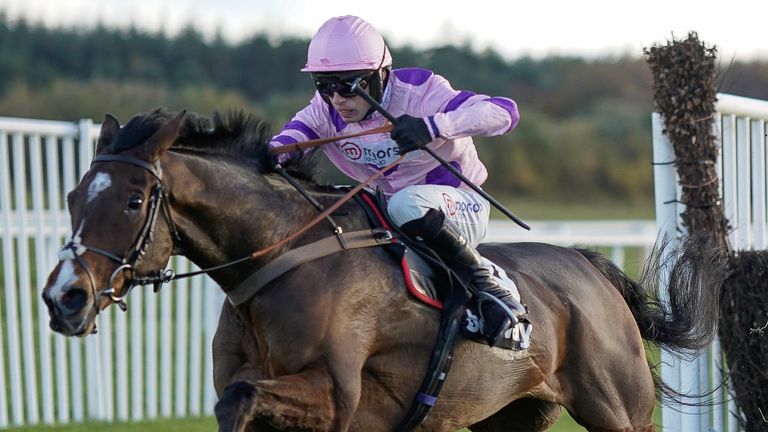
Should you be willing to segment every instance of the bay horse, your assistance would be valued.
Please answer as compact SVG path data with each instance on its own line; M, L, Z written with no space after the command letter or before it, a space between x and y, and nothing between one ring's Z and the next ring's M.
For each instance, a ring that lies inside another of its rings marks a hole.
M535 329L528 350L505 350L462 339L455 345L453 364L438 401L418 431L453 431L465 427L473 431L544 431L555 422L563 407L588 431L653 431L654 400L665 387L645 358L644 341L683 353L700 351L712 340L717 322L719 290L726 271L723 253L699 239L690 239L675 252L665 253L675 261L669 276L669 300L659 301L658 277L665 260L656 253L640 282L635 282L597 252L538 243L484 244L478 250L504 269L517 284ZM113 303L121 304L136 279L161 272L173 254L185 255L202 269L230 262L283 239L317 215L317 210L270 168L266 145L270 137L266 124L242 113L215 114L212 120L192 113L171 113L160 109L134 116L124 127L109 114L103 124L92 166L67 198L74 233L49 277L43 293L53 330L68 336L86 336L95 330L97 313ZM225 301L213 346L215 387L219 397L215 410L221 431L393 431L407 411L421 382L438 330L440 311L415 300L404 288L403 277L391 256L378 247L342 251L299 266L277 278L239 307ZM282 252L331 235L329 226L320 224L289 243L261 257L209 272L226 293ZM356 203L345 203L332 216L347 231L369 228L367 220ZM326 206L338 199L340 192L301 180L317 201Z

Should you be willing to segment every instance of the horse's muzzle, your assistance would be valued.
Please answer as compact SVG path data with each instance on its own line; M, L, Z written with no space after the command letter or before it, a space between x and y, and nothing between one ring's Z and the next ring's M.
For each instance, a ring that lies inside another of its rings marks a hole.
M60 302L55 302L46 291L43 291L42 298L48 309L50 319L49 324L52 331L68 336L81 336L85 334L88 326L83 324L89 319L87 312L83 317L88 301L88 293L82 288L72 287L61 298Z
M86 290L78 287L72 287L61 297L60 304L61 308L66 315L73 315L79 313L87 305L88 297Z

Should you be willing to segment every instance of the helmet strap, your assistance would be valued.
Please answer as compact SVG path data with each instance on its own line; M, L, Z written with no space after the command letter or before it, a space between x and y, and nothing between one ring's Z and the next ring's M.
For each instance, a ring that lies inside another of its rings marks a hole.
M391 67L386 67L384 68L379 68L369 79L368 90L373 99L380 103L382 102L383 95L389 80L389 76L391 73ZM362 120L367 120L376 112L375 108L371 107L363 118Z
M377 102L381 103L386 84L388 81L389 75L391 71L391 65L384 68L383 65L386 58L387 48L385 44L382 54L381 62L372 77L369 78L369 93ZM363 119L368 119L372 114L375 108L371 107L371 108Z

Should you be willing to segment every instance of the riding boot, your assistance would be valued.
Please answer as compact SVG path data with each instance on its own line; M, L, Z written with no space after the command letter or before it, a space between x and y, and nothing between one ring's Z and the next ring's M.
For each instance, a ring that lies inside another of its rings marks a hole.
M480 298L478 302L481 321L481 333L490 346L495 346L501 338L506 330L518 323L520 318L526 314L525 307L511 295L509 291L499 286L489 269L483 265L481 256L467 241L457 228L446 222L443 212L431 210L428 214L419 220L410 222L402 227L406 230L410 228L421 228L419 236L442 257L459 266L471 273L471 284L478 290Z

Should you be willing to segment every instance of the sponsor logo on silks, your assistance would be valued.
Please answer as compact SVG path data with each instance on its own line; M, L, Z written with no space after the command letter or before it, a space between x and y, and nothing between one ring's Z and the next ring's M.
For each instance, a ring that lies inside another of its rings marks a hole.
M359 160L362 156L362 151L360 147L356 144L352 142L345 142L340 145L341 150L345 157L355 161Z
M382 168L391 164L400 156L399 150L397 144L392 139L385 139L385 140L373 143L363 143L359 141L347 141L339 145L341 151L345 158L352 162L373 165L378 168Z
M477 213L481 212L482 208L481 204L476 202L454 201L451 196L445 193L442 194L449 216L454 216L458 213L466 214L467 213Z

